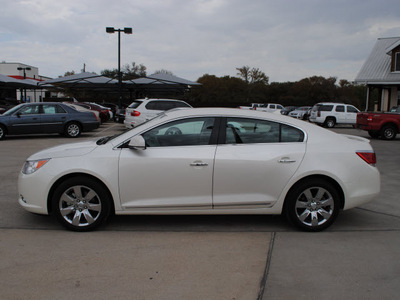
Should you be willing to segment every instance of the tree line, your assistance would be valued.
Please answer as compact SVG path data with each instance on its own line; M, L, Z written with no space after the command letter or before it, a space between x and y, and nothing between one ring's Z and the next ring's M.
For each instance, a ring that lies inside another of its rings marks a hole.
M164 90L163 95L152 92L146 96L153 97L169 97L180 98L187 101L195 107L203 107L208 106L215 107L219 106L226 107L235 107L252 103L278 103L284 106L311 106L319 102L336 102L352 104L362 110L365 110L366 96L367 91L365 86L355 84L345 79L338 80L335 76L327 78L320 76L314 76L306 78L293 82L269 82L269 78L263 71L258 68L252 68L248 66L236 67L237 76L226 76L218 77L214 75L205 74L196 80L203 85L185 91L178 95L174 90L170 95L166 95ZM147 68L142 64L133 63L125 65L121 68L122 80L128 80L147 76ZM101 71L101 75L111 78L118 78L118 69L106 69ZM374 102L378 101L378 94L376 90L370 94L370 106L368 109L373 109ZM155 72L173 74L171 71L162 69ZM125 95L125 102L130 102L129 95ZM65 73L65 75L70 75L76 73L74 71ZM107 97L113 97L117 95L111 93Z

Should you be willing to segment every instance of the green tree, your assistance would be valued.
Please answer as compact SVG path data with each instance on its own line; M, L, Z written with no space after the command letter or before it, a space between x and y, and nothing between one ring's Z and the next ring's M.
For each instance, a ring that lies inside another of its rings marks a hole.
M156 70L153 74L163 74L174 75L173 72L169 71L170 70L161 69L160 70Z
M59 76L59 78L67 76L75 75L75 71L73 69L72 71L68 71L64 73L64 76Z
M246 98L245 102L265 102L265 97L266 87L269 82L269 77L263 72L258 68L251 68L251 70L249 66L244 66L240 68L235 68L238 72L237 74L246 84Z
M147 68L142 64L137 65L134 61L130 64L125 64L121 69L122 76L122 80L129 80L138 78L142 77L146 77L146 72ZM102 76L103 76L116 79L118 78L118 69L105 69L100 72Z

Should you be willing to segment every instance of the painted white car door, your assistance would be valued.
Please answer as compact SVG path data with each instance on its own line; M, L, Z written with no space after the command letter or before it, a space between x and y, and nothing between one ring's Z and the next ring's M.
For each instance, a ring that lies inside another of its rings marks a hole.
M306 142L273 142L269 143L251 143L218 145L215 159L214 174L213 204L215 209L230 208L240 208L260 206L271 206L279 197L282 191L301 163L306 151Z
M204 146L164 147L149 148L142 150L122 149L120 159L120 168L119 172L120 192L122 205L125 209L144 208L154 209L158 208L193 209L202 209L211 208L212 204L212 176L215 151L216 145L206 145Z
M347 123L346 122L346 117L345 106L343 105L337 105L335 111L336 122L339 124Z
M189 121L185 123L173 123L162 128L157 128L144 134L145 139L148 146L145 150L122 149L119 166L119 175L121 204L126 209L206 209L212 209L212 178L216 145L207 145L212 130L212 126L205 130L202 125L211 120L203 118L199 121ZM186 142L192 145L184 145L174 146L171 140L177 141L178 145Z

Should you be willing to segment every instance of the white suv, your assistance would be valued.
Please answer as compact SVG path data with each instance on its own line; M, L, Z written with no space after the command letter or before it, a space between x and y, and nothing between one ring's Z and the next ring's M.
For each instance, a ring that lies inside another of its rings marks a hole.
M191 108L191 106L187 103L185 101L172 99L147 99L138 99L134 101L126 108L124 124L125 124L125 127L130 128L135 127L155 117L161 113L168 110L176 108Z
M349 124L356 125L357 113L360 112L357 108L352 105L340 103L332 103L327 102L323 103L319 103L313 106L310 114L309 121L331 128L338 124Z

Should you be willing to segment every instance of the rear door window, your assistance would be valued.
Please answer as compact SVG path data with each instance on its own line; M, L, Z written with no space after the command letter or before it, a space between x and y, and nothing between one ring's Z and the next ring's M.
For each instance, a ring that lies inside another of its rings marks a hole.
M225 132L227 144L240 144L263 143L295 142L302 142L304 139L304 133L300 130L291 126L270 121L264 120L241 118L227 118Z
M344 105L338 105L335 110L337 111L335 112L344 112L345 110L345 109Z
M359 112L355 107L351 106L347 106L347 112L352 113L358 113Z

